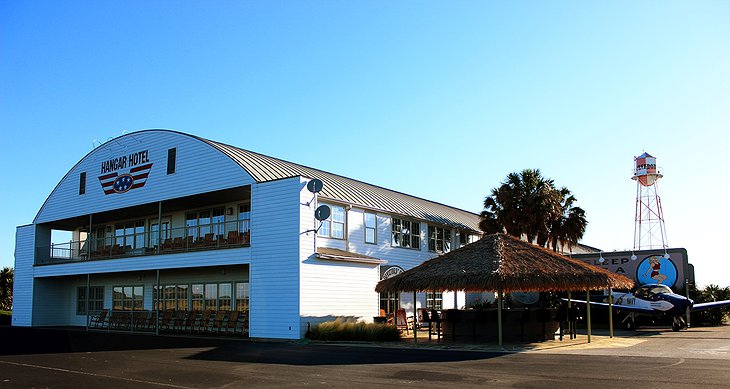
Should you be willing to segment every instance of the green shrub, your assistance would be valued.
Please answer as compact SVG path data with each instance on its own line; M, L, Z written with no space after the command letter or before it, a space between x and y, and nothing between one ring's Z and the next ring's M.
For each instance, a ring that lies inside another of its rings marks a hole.
M400 339L400 333L395 327L384 324L368 323L336 319L336 320L317 324L313 326L308 336L311 339L318 340L341 341L396 341Z
M0 311L0 325L9 325L11 324L11 320L12 312L10 311Z

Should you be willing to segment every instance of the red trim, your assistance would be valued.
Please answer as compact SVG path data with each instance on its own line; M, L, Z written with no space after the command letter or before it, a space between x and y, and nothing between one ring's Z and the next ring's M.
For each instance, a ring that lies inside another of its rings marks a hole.
M149 169L151 168L153 164L151 163L149 164L136 167L130 169L130 173L134 173L139 171Z
M99 180L104 180L115 177L119 174L115 172L116 173L111 173L106 175L100 176L99 175Z

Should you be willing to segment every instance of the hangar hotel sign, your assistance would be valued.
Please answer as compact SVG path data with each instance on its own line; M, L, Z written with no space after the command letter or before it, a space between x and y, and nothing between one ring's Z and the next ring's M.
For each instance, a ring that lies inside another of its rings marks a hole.
M151 170L153 163L150 163L148 150L144 150L113 158L102 162L99 180L105 195L116 193L125 193L133 189L139 188L144 186Z

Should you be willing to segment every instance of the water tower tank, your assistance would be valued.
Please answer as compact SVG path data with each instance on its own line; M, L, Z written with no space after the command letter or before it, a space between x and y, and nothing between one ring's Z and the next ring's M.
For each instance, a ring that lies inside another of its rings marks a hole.
M637 180L642 186L652 186L656 181L662 177L661 173L658 169L656 163L656 158L645 152L638 157L635 157L635 165L632 179Z

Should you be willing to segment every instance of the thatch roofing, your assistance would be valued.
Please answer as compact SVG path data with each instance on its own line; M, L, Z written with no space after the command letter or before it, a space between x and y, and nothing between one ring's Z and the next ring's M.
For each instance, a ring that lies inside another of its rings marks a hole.
M562 255L505 234L492 234L484 237L478 241L425 262L416 267L388 279L379 282L376 287L377 292L441 291L448 290L481 291L496 291L501 288L504 292L521 291L548 291L595 290L611 288L631 288L634 282L628 278Z

